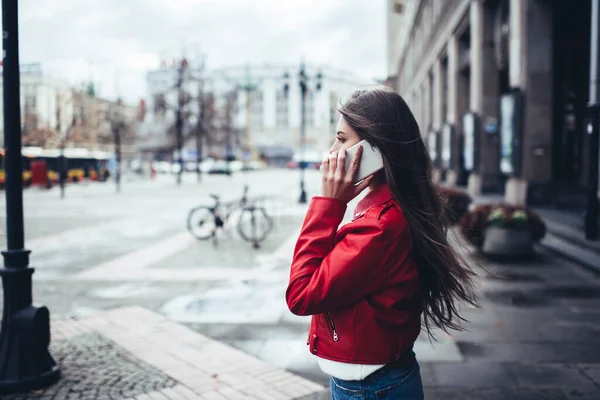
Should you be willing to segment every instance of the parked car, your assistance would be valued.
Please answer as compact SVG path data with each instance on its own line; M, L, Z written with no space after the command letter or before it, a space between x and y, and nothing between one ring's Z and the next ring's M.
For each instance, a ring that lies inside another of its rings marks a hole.
M209 171L207 172L210 174L222 174L231 175L231 170L229 167L228 163L224 160L216 160L210 167Z
M154 167L157 173L166 174L171 172L171 165L169 162L163 161L159 161L154 163Z

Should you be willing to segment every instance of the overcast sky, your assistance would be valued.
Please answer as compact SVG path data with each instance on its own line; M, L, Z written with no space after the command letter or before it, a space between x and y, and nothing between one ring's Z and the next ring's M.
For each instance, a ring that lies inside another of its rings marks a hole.
M324 64L353 71L368 78L384 78L386 73L385 50L385 0L20 0L20 37L21 63L41 62L46 74L76 82L93 77L99 87L100 96L112 98L118 93L128 102L134 102L145 95L145 71L157 67L161 59L178 57L185 49L190 56L200 53L207 54L208 67L253 63L298 63L303 55L308 62Z

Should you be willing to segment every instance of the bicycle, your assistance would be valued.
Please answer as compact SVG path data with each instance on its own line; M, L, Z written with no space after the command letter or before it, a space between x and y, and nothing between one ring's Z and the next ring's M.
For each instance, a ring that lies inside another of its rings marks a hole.
M246 241L251 243L255 249L260 248L260 243L264 241L273 228L273 220L267 213L265 207L260 207L254 204L259 198L249 201L247 194L249 189L248 185L245 184L242 198L237 201L226 203L221 202L219 195L213 194L209 195L215 202L213 206L201 205L190 210L187 220L187 229L197 240L207 240L212 238L214 248L218 245L217 231L223 230L235 211L240 210L240 215L236 224L239 235ZM246 222L249 222L250 233L247 230ZM258 228L263 228L259 233Z

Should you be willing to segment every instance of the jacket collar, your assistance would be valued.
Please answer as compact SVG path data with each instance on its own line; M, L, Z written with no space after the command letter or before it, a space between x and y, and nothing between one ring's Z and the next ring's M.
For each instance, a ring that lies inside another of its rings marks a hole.
M360 214L363 214L371 207L383 204L393 199L394 197L387 183L379 184L375 189L369 191L369 193L358 203L354 213L356 217Z

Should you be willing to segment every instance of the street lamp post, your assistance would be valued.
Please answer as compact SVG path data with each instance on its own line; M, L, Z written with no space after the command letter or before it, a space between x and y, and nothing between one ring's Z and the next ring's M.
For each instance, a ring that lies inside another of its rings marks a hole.
M231 167L230 167L232 159L234 159L233 154L233 149L232 136L234 132L233 120L236 106L237 91L234 90L226 95L226 102L225 125L225 136L226 134L225 153L228 176L232 177Z
M592 0L591 27L590 54L590 73L589 102L587 107L588 115L588 122L587 131L589 135L589 167L587 197L587 206L585 222L585 235L587 240L597 240L599 235L598 216L599 218L599 205L598 196L600 137L600 83L597 81L600 76L600 0Z
M116 171L115 172L116 178L115 176L116 191L120 192L121 188L120 186L122 169L121 164L122 164L121 143L121 133L124 126L124 122L122 112L122 100L119 98L113 111L113 114L111 120L111 129L113 134L115 150Z
M245 79L242 83L238 84L238 88L246 93L246 101L245 105L246 111L246 123L244 136L245 136L243 145L244 151L250 154L253 152L253 144L251 130L252 97L252 95L255 91L259 89L260 81L253 81L251 76L250 67L248 64L245 71Z
M66 165L66 159L64 154L64 150L65 146L64 139L61 139L60 148L60 152L58 160L59 164L59 177L60 193L61 199L65 199L65 182L67 170Z
M204 99L204 81L200 80L199 84L198 103L199 107L198 112L198 117L196 129L196 167L197 181L201 183L201 170L200 165L202 158L202 154L203 148L202 143L204 127L205 104Z
M50 340L50 316L47 307L32 307L32 276L34 269L29 266L29 250L24 249L24 234L21 155L20 84L18 42L18 0L2 0L2 16L4 56L3 63L4 100L5 154L6 186L6 224L7 250L2 252L4 259L4 267L0 269L0 274L3 284L4 306L0 331L0 393L23 392L48 386L60 378L60 370L48 351Z
M304 63L301 63L298 77L299 79L299 84L301 95L301 110L300 133L300 192L299 203L304 205L307 201L307 194L305 188L305 173L306 165L305 156L306 128L306 96L309 90L308 83L310 79L306 73ZM320 91L323 77L322 73L319 71L314 78L316 82L316 91ZM287 97L289 89L289 75L286 71L284 75L284 91Z
M183 115L184 97L182 88L187 61L186 59L182 59L178 72L177 87L178 105L176 111L176 119L175 124L177 141L177 145L179 169L177 175L177 185L181 184L183 169Z
M203 145L202 141L204 132L204 120L206 108L204 92L205 88L205 77L204 75L206 58L203 55L200 70L200 77L197 79L198 83L198 116L196 130L196 167L197 181L201 183L201 171L200 164L202 160Z

